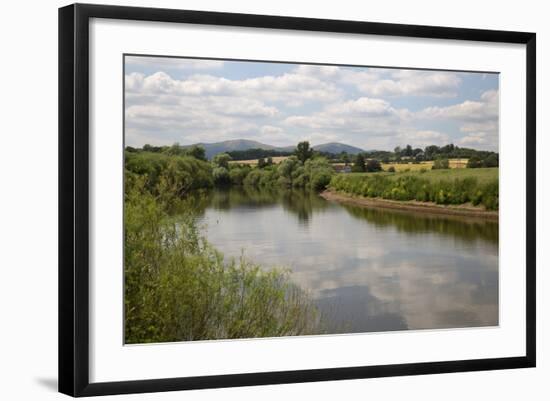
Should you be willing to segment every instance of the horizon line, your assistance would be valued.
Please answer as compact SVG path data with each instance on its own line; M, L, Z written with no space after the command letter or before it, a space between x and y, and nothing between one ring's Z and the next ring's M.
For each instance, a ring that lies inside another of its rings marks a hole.
M283 145L273 145L252 139L237 138L214 142L196 142L189 144L182 144L178 142L175 142L170 145L155 145L148 143L141 145L142 148L147 145L155 147L169 147L178 144L179 146L186 147L201 145L206 145L221 144L226 142L239 141L250 141L275 148L276 149L263 149L266 150L276 150L282 148L287 148L292 146L296 147L297 144L301 142L309 142L312 149L313 148L324 145L333 144L339 144L355 148L365 152L394 152L395 148L390 150L384 149L366 149L362 147L342 142L335 141L331 142L325 142L314 145L312 145L310 141L306 140L299 141L295 144ZM474 147L460 146L451 142L444 145L429 144L421 146L413 146L409 144L399 145L402 149L409 145L414 149L421 149L424 151L427 146L436 146L440 148L445 146L452 145L458 148L465 149L471 149L477 151L481 151L499 153L498 150L479 149ZM125 143L124 147L130 147L139 148L138 146L126 145ZM243 150L232 150L235 151L245 151ZM257 148L248 148L251 149L259 149Z

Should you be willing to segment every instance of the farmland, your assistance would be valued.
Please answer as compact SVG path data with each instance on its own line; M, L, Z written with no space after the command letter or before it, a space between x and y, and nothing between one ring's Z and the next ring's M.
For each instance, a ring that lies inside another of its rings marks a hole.
M433 161L421 161L423 162L415 163L410 162L408 163L382 163L382 167L385 172L392 166L397 172L403 171L409 169L412 171L417 171L423 169L431 169L434 163ZM469 159L449 159L449 168L453 169L462 168L466 168L467 163Z
M383 170L386 171L392 166L397 172L408 170L413 171L418 171L424 169L430 170L433 165L434 161L424 161L417 163L410 162L406 163L382 163ZM449 168L453 169L458 168L466 168L468 160L464 158L462 159L449 159ZM232 165L243 165L256 166L258 163L258 159L252 159L248 160L235 160L228 162ZM279 164L290 156L276 156L272 158L273 164ZM331 162L331 165L337 169L342 169L345 165L345 163L339 162Z
M258 159L252 159L248 160L233 160L228 163L231 165L245 165L254 166L258 164ZM278 164L288 158L288 156L275 156L271 158L273 163L274 164Z

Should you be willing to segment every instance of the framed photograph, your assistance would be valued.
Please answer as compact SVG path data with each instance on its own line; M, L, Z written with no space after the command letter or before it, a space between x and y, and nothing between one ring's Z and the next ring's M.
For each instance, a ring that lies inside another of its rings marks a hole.
M535 33L161 9L76 4L59 9L59 391L74 396L84 396L535 367Z

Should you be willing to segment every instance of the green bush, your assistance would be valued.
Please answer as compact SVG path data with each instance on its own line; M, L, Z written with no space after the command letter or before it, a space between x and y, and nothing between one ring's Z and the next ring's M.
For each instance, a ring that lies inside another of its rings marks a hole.
M366 172L377 172L382 171L382 167L379 161L374 159L372 159L367 161L365 169Z
M236 167L231 167L229 171L229 179L231 184L234 185L242 185L246 177L249 173L251 169L248 167L234 166Z
M468 159L467 166L467 168L478 168L482 167L482 163L481 159L477 156L474 155Z
M125 169L128 173L126 177L133 175L144 177L145 181L144 185L148 191L154 192L162 181L166 181L168 185L172 187L177 194L181 196L191 190L212 187L213 183L212 169L209 163L190 156L171 156L167 154L160 153L144 152L135 153L131 152L125 152Z
M235 338L270 337L319 333L319 320L316 310L305 292L291 282L287 271L279 269L264 270L243 258L226 261L200 234L186 199L176 197L169 187L157 188L158 197L147 190L145 177L134 176L125 193L124 257L125 261L125 343L142 343ZM177 208L179 213L171 215L167 210Z
M439 169L449 169L449 160L445 158L441 159L439 159L435 160L432 166L433 171L434 170Z

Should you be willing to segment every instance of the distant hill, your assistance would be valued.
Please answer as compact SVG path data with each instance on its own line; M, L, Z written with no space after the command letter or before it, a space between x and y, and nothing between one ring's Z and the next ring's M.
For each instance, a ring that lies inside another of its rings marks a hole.
M329 143L313 146L313 149L320 152L330 153L334 154L338 154L342 152L346 152L354 155L365 151L360 148L345 144L341 143L333 142Z
M199 143L195 145L204 147L207 159L210 159L217 154L226 152L235 151L240 151L250 149L257 149L272 150L277 148L273 146L264 144L253 140L237 139L239 140L231 140L213 143Z
M230 140L212 143L198 143L194 145L205 147L206 158L210 159L220 153L236 151L242 151L250 149L254 149L273 150L281 152L290 152L294 150L296 146L275 147L277 146L268 145L254 140L239 139L235 140ZM344 151L350 154L356 154L364 151L359 148L341 143L329 143L313 146L313 149L321 152L338 154Z

